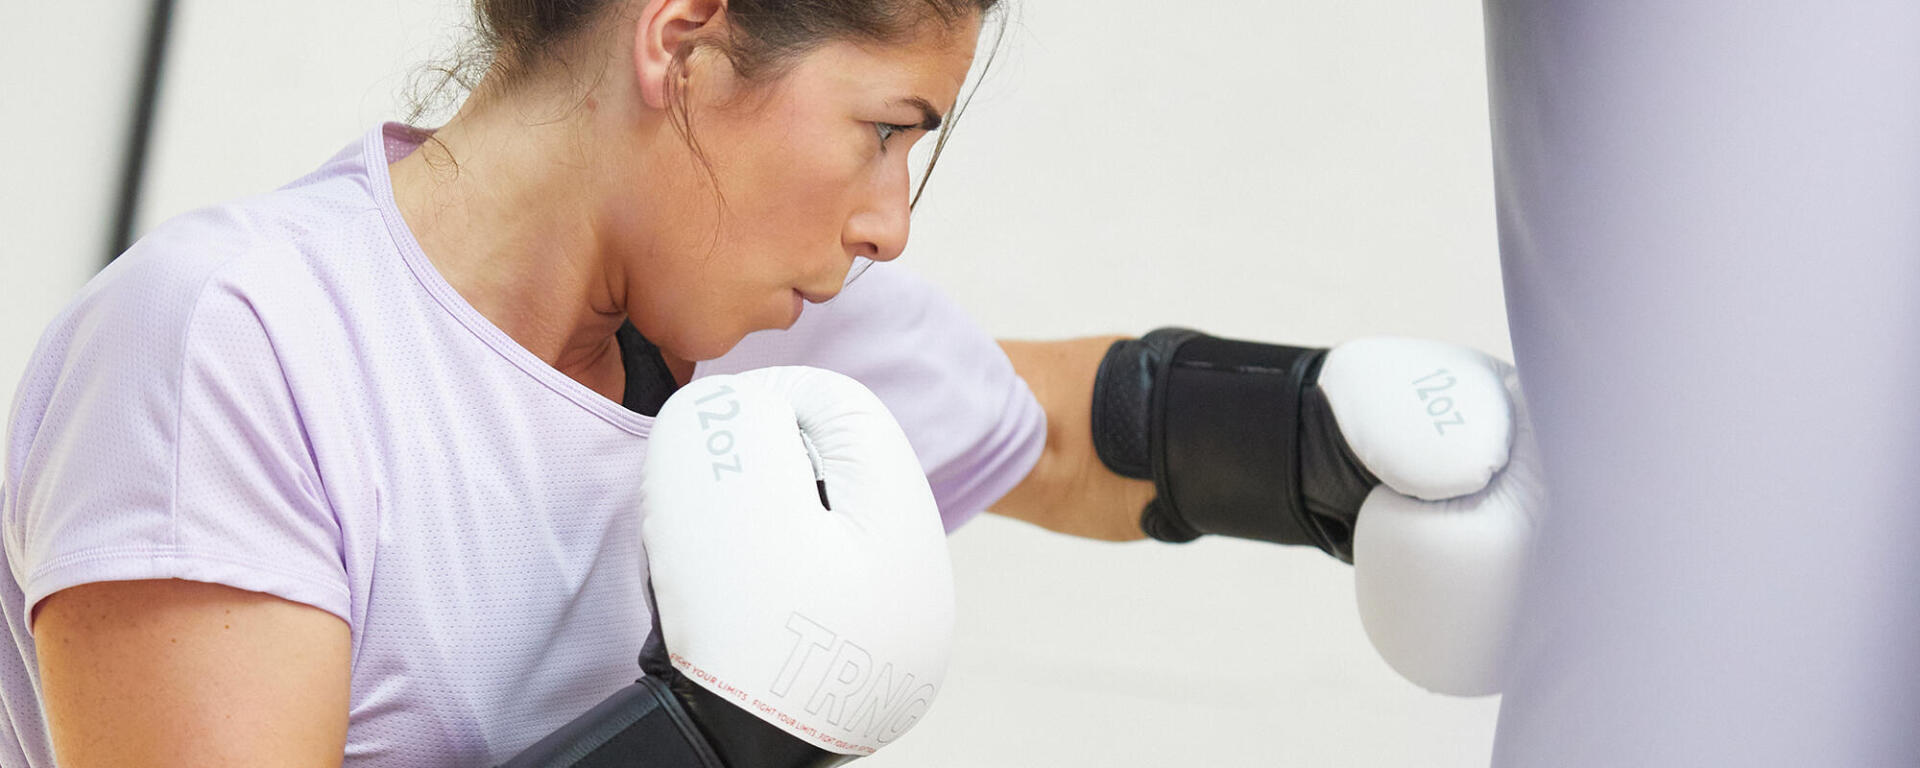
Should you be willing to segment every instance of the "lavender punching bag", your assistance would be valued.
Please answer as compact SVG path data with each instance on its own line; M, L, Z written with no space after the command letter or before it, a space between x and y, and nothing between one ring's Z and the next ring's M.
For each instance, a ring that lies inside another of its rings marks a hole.
M1920 766L1920 427L1920 1L1752 2L1748 0L1489 0L1485 5L1501 244L1514 349L1538 436L1551 500L1521 598L1494 754L1496 766Z

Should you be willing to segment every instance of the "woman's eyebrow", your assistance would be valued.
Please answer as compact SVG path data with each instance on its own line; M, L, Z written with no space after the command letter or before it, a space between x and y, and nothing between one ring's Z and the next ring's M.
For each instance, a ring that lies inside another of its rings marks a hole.
M915 95L894 100L893 104L914 107L922 112L923 120L917 127L918 129L931 132L937 130L942 123L943 117L929 102Z

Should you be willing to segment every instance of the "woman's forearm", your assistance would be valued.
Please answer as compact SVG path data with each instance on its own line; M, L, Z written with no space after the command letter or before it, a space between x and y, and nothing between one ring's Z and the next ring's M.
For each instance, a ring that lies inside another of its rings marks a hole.
M1152 482L1122 477L1103 465L1095 452L1091 430L1092 394L1096 371L1109 346L1121 336L1105 336L1052 341L1000 341L1001 346L1046 411L1047 433L1044 453L1028 476L989 511L1063 533L1110 542L1144 539L1138 520L1143 506L1155 495Z

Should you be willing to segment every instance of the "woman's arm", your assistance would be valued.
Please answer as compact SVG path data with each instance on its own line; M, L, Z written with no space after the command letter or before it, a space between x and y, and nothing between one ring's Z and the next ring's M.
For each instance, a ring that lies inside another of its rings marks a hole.
M1124 541L1146 538L1139 524L1142 507L1155 496L1153 482L1123 477L1109 470L1099 459L1093 446L1091 427L1092 393L1097 369L1111 343L1125 337L1111 336L1041 342L1001 340L1000 345L1043 407L1047 420L1047 438L1042 456L1028 476L989 511L1018 519L1055 531L1099 540Z
M58 761L63 768L150 766L340 766L343 757L348 719L350 636L347 624L328 612L271 596L214 584L177 580L145 580L85 584L57 592L39 604L33 625L48 724Z

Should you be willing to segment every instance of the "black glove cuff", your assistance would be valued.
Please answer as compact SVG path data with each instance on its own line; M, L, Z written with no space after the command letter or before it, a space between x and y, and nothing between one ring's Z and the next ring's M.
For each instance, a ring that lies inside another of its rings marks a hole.
M1096 452L1106 467L1123 476L1139 479L1152 479L1152 401L1155 381L1163 376L1163 369L1180 345L1202 335L1195 331L1177 328L1163 328L1149 333L1143 338L1118 341L1111 345L1099 367L1094 386L1091 424Z
M645 677L623 689L514 757L500 768L612 768L641 765L669 768L726 768L693 723L692 718L663 682L653 677Z
M728 700L691 681L672 665L657 610L638 661L645 676L516 756L500 768L627 768L634 766L665 768L833 768L855 758L815 747L746 711L741 703ZM649 604L657 606L648 582Z
M1343 560L1350 560L1351 516L1344 507L1359 507L1349 490L1359 487L1361 499L1375 480L1339 453L1346 451L1323 395L1313 386L1327 350L1220 339L1186 329L1166 328L1111 346L1095 381L1092 421L1096 451L1105 465L1124 476L1154 480L1158 496L1143 509L1142 528L1150 537L1181 543L1208 533L1287 544L1313 545ZM1302 477L1303 467L1325 477L1309 483ZM1303 449L1302 434L1316 441ZM1319 454L1336 448L1331 460ZM1324 514L1338 507L1342 514Z
M666 680L669 688L691 715L691 719L726 766L730 768L831 768L853 760L855 756L831 752L812 745L749 713L742 704L722 697L676 672Z
M672 664L670 651L666 648L659 613L655 609L650 633L643 644L638 663L648 679L658 681L686 714L690 727L689 733L704 737L704 744L718 756L719 765L728 768L830 768L851 761L855 757L831 752L808 743L745 711L743 703L726 699L687 678ZM647 586L649 605L658 606L650 579Z

